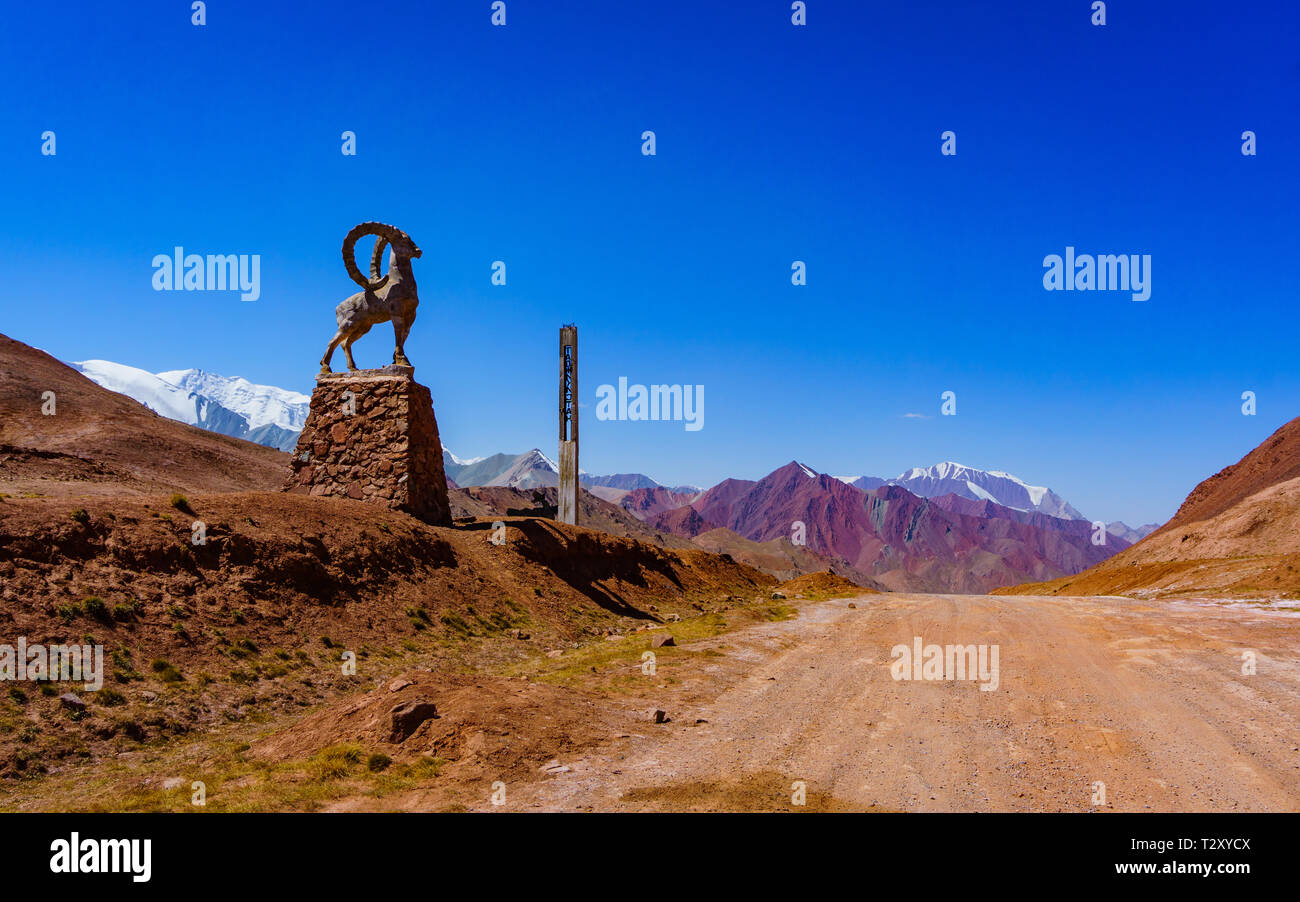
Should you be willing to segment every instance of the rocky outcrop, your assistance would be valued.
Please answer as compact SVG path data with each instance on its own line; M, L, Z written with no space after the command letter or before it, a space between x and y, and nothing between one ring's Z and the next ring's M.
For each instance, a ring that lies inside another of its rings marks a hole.
M435 702L422 698L410 700L395 706L390 710L390 726L388 741L395 743L403 742L417 731L426 721L439 717Z

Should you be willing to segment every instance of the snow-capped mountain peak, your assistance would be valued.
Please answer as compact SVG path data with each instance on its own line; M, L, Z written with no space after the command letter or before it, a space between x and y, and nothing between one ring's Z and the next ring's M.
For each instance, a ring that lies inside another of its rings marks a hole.
M538 449L534 448L527 452L525 460L529 463L542 466L558 474L558 465Z
M96 359L71 364L73 368L106 389L127 395L160 415L194 425L199 424L201 418L200 401L193 393L170 383L145 370L109 361Z
M215 400L223 406L244 416L252 430L268 425L275 425L287 430L300 431L304 426L311 396L273 386L255 384L239 377L225 377L198 369L187 369L157 373L159 379L201 396Z
M451 451L444 444L441 446L444 454L448 456L453 463L459 466L469 466L485 460L487 458L482 456L465 459L460 458Z
M310 396L272 386L258 385L241 378L229 378L195 369L170 371L154 374L138 368L103 360L88 360L70 365L102 387L132 398L160 415L212 431L289 451L293 450L309 409Z
M1039 512L1065 519L1088 519L1047 487L1032 485L1013 475L1002 471L986 471L966 466L952 461L944 461L927 468L913 467L890 482L924 497L936 497L950 493L974 500L986 500L1014 509Z

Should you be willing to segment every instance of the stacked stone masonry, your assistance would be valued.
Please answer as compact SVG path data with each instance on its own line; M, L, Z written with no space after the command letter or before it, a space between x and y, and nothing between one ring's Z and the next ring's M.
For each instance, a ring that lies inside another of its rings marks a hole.
M428 388L414 381L413 368L391 365L380 369L318 375L307 419L291 463L292 472L284 490L297 493L350 498L406 512L435 525L451 525L439 432Z

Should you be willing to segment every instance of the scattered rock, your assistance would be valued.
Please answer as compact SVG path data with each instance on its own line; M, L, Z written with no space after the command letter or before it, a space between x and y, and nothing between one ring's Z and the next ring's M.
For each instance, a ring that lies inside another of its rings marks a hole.
M669 647L675 647L676 643L673 635L657 635L652 638L652 648Z
M680 622L680 615L674 613L670 613L666 615L665 620L669 622Z
M851 602L846 606L851 609L856 609L857 605Z
M388 692L397 692L404 688L413 684L412 681L400 678L396 678L388 684Z
M86 703L73 693L63 693L59 698L61 705L65 708L78 712L85 711L86 707Z
M525 641L531 639L530 633L520 629L511 629L508 633L509 636L517 640Z
M397 743L403 741L417 731L422 724L429 720L439 717L435 703L426 699L415 699L396 706L390 712L391 727L389 741Z
M550 650L545 653L547 657L552 658L557 658L562 654L562 650Z
M664 710L656 710L654 714L654 722L657 724L663 724L671 722L671 719Z
M183 785L185 779L178 777L166 778L162 783L162 788L165 790L169 790L178 788Z
M787 596L783 592L773 590L771 594L771 599L776 600L785 600Z
M540 769L545 773L552 774L558 774L570 772L572 769L568 766L563 765L556 759L552 759Z

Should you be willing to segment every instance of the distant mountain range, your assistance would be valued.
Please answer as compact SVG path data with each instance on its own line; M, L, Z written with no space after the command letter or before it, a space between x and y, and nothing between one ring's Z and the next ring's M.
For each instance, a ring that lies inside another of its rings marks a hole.
M1006 508L1044 513L1050 516L1070 520L1090 520L1049 488L1031 485L1011 474L999 471L986 471L947 461L925 468L912 468L892 480L866 476L835 478L864 491L888 485L900 485L919 497L936 498L951 494L961 498L977 501L989 501ZM1132 544L1158 528L1160 524L1152 523L1133 528L1119 520L1107 524L1107 532Z
M447 476L460 486L510 487L519 489L542 488L558 485L558 466L537 448L518 455L496 454L487 457L462 460L444 447L443 452L444 470Z
M309 410L309 395L192 369L150 373L144 370L104 360L90 360L70 365L104 388L129 396L163 416L213 431L292 452ZM755 509L760 500L750 495L759 482L730 478L707 490L695 485L665 486L643 473L597 475L581 472L579 481L595 496L621 506L640 519L672 533L692 537L723 526L750 540L761 542L787 535L789 525L783 523L772 536L765 520L777 515ZM1086 528L1089 519L1047 487L1032 485L1009 473L974 468L949 461L911 469L892 479L869 476L833 476L835 483L888 500L903 497L886 490L901 487L914 499L947 499L935 506L949 515L1001 519L1026 524L1012 512L1043 515L1054 520L1077 521ZM443 447L444 467L448 479L457 486L505 487L523 490L557 486L558 466L537 447L519 454L502 453L463 459ZM1107 525L1108 534L1125 548L1156 529L1157 523L1133 528L1119 521ZM796 473L809 480L833 479L803 464L793 463ZM731 507L744 496L749 507L733 515ZM852 554L844 559L860 567Z
M1006 472L981 470L948 461L926 468L911 468L895 479L883 480L873 477L839 478L865 491L887 485L901 485L917 496L930 498L951 494L976 501L985 500L1018 510L1035 511L1066 519L1088 519L1048 488L1030 485Z
M681 499L661 489L636 489L621 501L626 510L646 519L655 529L692 539L721 528L753 542L792 541L892 590L982 593L996 587L1043 579L1033 574L1054 574L1051 579L1079 572L1130 546L1128 541L1111 533L1104 544L1095 543L1090 521L1001 505L987 497L968 498L952 490L932 498L918 495L901 485L887 483L867 490L794 461L756 481L729 479L675 507L668 506ZM944 488L943 481L919 479L917 487L928 492ZM1013 484L1006 491L1024 492L1024 484L1005 476L992 479ZM966 470L962 482L980 480L985 475Z

